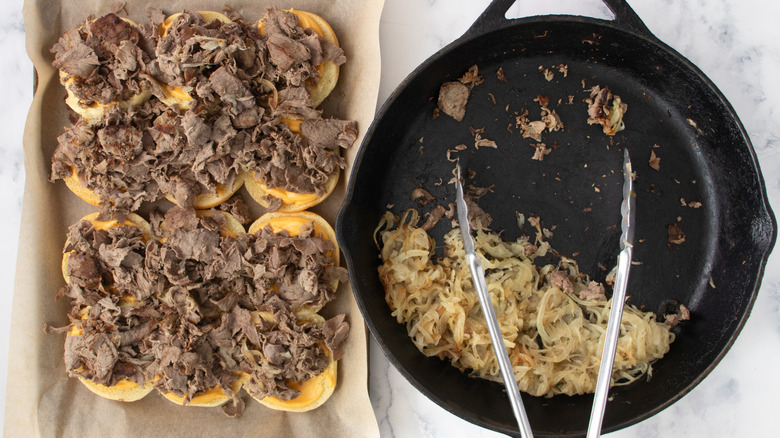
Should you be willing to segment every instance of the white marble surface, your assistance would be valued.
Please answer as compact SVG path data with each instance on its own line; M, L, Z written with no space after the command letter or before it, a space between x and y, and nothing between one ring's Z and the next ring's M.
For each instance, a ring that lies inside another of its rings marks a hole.
M0 200L3 212L0 216L0 294L0 393L0 406L4 410L12 296L24 185L24 166L22 142L23 129L27 113L32 97L32 64L25 52L24 33L22 14L22 2L18 0L0 0L0 52L6 55L5 61L0 62L0 83L6 88L8 95L0 106Z
M728 98L743 122L757 151L771 201L776 207L780 198L780 84L777 79L780 68L780 32L776 23L780 13L780 4L767 0L632 0L628 1L654 34L700 67ZM763 284L751 316L736 343L718 367L696 389L665 411L635 426L610 434L615 438L669 436L750 437L776 436L776 400L780 385L774 369L780 360L780 260L775 253L769 260ZM7 56L0 64L0 80L5 94L0 110L0 188L0 204L4 211L0 219L0 299L0 406L4 410L9 326L24 180L22 132L32 93L32 67L25 53L20 0L0 0L0 52ZM411 70L436 51L461 35L490 1L486 0L386 0L380 28L383 61L380 105ZM422 396L391 366L373 342L370 355L372 400L383 438L422 437L474 438L500 436L455 417ZM609 10L598 0L527 0L509 10L512 17L564 12L610 19Z

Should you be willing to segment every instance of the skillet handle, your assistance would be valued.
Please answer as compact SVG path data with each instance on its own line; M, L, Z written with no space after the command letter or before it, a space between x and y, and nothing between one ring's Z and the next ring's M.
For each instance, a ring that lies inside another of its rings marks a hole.
M493 0L476 20L469 29L465 32L461 38L467 39L473 36L481 35L501 27L509 21L505 17L507 10L514 4L516 0Z
M648 38L656 39L655 35L651 32L640 18L627 2L626 0L602 0L615 16L614 23L619 26Z
M473 24L464 34L462 38L467 39L473 36L481 35L500 28L512 21L505 18L507 10L518 0L493 0ZM625 30L631 31L647 38L653 39L657 39L636 13L629 5L626 0L602 0L615 16L613 23Z

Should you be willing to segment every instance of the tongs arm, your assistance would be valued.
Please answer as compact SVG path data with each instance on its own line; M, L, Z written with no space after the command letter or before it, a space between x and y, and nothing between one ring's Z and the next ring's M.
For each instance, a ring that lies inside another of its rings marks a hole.
M500 328L498 321L487 286L483 268L477 255L468 220L468 208L466 203L462 185L459 162L456 167L456 203L466 263L471 273L472 278L488 328L494 352L498 362L503 379L522 438L530 438L534 436L526 413Z
M635 211L635 194L633 190L633 172L628 149L624 149L623 180L623 200L621 204L621 234L619 243L621 250L618 257L617 271L601 360L592 409L587 432L587 438L596 438L600 436L604 413L606 405L620 330L632 257L633 247Z

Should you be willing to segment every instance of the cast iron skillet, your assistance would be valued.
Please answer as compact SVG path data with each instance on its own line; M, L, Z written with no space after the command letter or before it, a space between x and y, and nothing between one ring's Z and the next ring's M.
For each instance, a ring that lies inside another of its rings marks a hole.
M582 271L601 281L617 261L622 179L620 172L623 148L629 148L636 172L637 240L629 286L630 302L661 314L664 302L674 298L691 309L692 319L674 329L677 337L666 357L654 364L652 378L614 389L605 413L604 432L614 431L650 417L686 394L717 365L743 326L757 294L765 263L776 237L776 227L753 148L735 112L713 83L694 65L653 36L624 0L604 0L617 17L612 21L570 16L550 16L508 20L503 17L512 0L495 0L465 35L420 65L388 99L370 128L356 158L345 201L336 221L337 236L348 265L352 287L368 327L391 362L417 388L436 403L468 421L504 433L517 434L517 427L501 385L471 378L437 358L425 358L409 340L405 327L392 318L376 271L379 261L372 233L389 204L396 214L418 205L409 197L414 187L424 187L438 200L419 209L425 213L436 203L454 203L454 187L449 183L454 164L446 160L446 151L461 143L470 147L454 155L477 175L469 182L481 187L493 185L493 192L478 202L495 219L491 228L514 240L523 231L518 228L515 212L541 217L543 227L554 228L551 243L560 253L577 259ZM586 429L593 396L523 397L530 421L537 435L581 435ZM587 124L584 86L608 86L628 104L625 130L610 138L596 125ZM460 76L476 63L485 81L473 89L464 120L459 123L447 115L433 116L440 84ZM514 117L527 109L531 120L539 120L538 94L550 97L550 107L561 116L566 129L543 135L543 141L554 150L541 161L533 161L532 140L522 139ZM495 141L499 147L475 149L470 127L484 129L483 137ZM667 226L677 222L686 235L681 245L667 243ZM445 219L431 231L439 239L451 226ZM661 158L659 171L649 167L651 151ZM552 81L546 80L539 66L554 72ZM495 73L500 66L509 82L499 81ZM685 203L701 202L700 209L681 205ZM567 65L566 76L552 66Z

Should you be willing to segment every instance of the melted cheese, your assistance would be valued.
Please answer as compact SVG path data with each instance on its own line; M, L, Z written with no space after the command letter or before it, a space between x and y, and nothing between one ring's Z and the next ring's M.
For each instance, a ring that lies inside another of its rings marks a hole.
M295 119L283 118L282 121L284 123L289 127L290 131L294 133L298 134L302 133L300 127L303 121L303 120L299 119Z
M163 96L159 99L167 106L173 106L178 105L183 110L187 110L194 99L182 88L178 86L173 86L166 84L161 84L163 91Z
M192 398L189 404L207 404L225 396L224 392L218 384L215 387L203 393L197 395ZM179 403L183 404L185 400L185 397L181 397L174 394L175 393L167 392L166 397Z
M324 240L328 240L328 236L325 230L318 224L306 218L291 216L286 216L277 218L261 225L259 228L262 228L266 225L270 225L273 232L278 233L283 230L288 232L289 236L294 237L299 235L301 227L309 223L313 224L314 230L314 235Z
M292 9L288 10L297 16L299 21L299 25L304 28L309 28L319 35L324 37L324 33L318 23L310 18L308 13L303 11L299 11Z
M276 397L270 396L263 398L264 403L273 407L280 407L286 410L295 411L303 411L315 407L324 402L335 387L337 375L336 362L332 362L320 374L312 378L301 383L290 380L286 381L288 387L300 391L300 394L295 398L290 400L284 401ZM327 356L331 359L331 352L323 345L324 350Z
M88 105L82 105L77 97L71 93L70 93L66 100L69 99L74 99L74 103L81 106L88 108L106 108L111 106L117 104L116 99L107 104L103 104L99 102L94 101ZM75 81L75 77L71 77L62 83L65 87L68 92L69 90L69 86ZM66 72L60 71L60 77L63 78L67 76Z
M317 199L317 195L314 193L295 193L279 188L268 188L267 186L256 180L263 190L273 197L281 199L284 204L300 204L312 202Z
M227 229L223 227L223 229L219 231L220 236L225 237L237 238L238 236L236 233L231 230Z
M136 388L140 386L136 383L127 379L122 379L114 385L112 387L116 389L123 390L135 389Z
M326 391L326 388L330 388L334 387L336 383L332 374L323 371L323 373L302 383L292 382L288 381L288 386L293 389L301 391L298 397L287 401L283 401L275 397L270 396L265 398L266 401L286 407L290 409L299 409L307 407L321 398Z
M190 100L194 99L185 91L179 86L166 86L167 91L175 98L183 100Z
M83 217L82 220L86 220L90 222L95 230L106 230L109 228L120 225L119 222L115 220L101 221L96 219L100 213L96 212ZM126 218L121 224L121 225L132 226L140 228L137 223L135 223Z
M92 382L91 383L99 388L104 389L110 388L117 390L129 390L134 389L140 387L137 383L127 379L123 378L114 385L110 386L103 385L98 383ZM74 371L82 372L86 370L80 366Z

